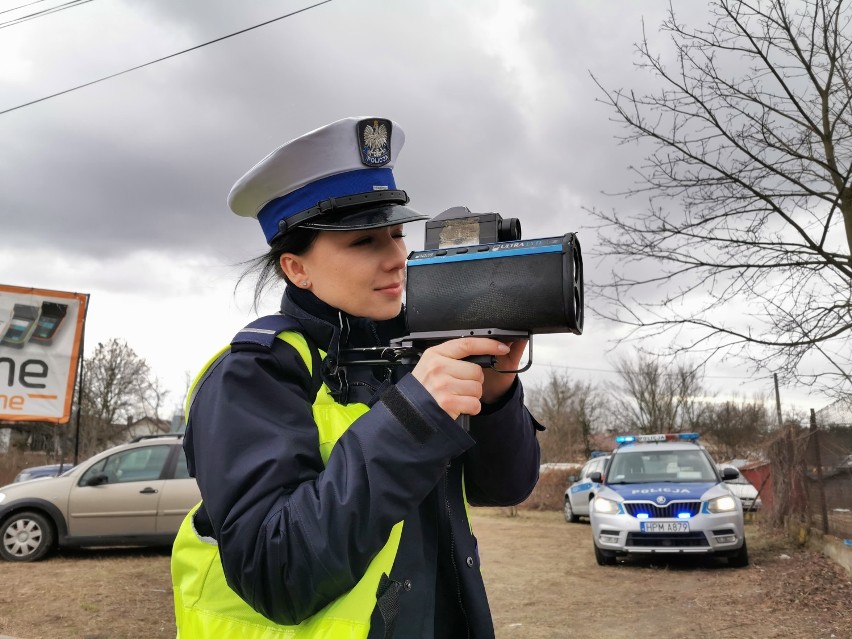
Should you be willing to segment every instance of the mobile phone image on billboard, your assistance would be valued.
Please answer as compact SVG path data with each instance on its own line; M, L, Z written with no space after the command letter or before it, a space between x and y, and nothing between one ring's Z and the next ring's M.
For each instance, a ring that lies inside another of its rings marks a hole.
M11 307L0 307L0 340L2 340L8 328L9 328L12 317L13 312Z
M67 312L68 306L60 303L44 301L41 307L41 312L34 329L30 338L30 342L46 345L52 344L54 337L62 324Z
M15 348L22 348L28 340L33 332L40 313L40 308L33 306L21 304L15 304L9 326L4 335L0 345L9 346Z

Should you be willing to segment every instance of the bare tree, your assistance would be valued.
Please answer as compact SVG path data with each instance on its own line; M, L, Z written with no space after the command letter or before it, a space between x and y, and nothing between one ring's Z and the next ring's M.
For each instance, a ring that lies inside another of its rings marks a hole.
M573 461L575 444L577 438L576 425L573 421L570 414L571 397L573 392L571 379L566 373L551 370L548 379L540 385L534 386L527 391L527 400L530 410L547 429L539 437L542 450L542 462L552 462Z
M591 455L593 433L602 430L602 426L608 417L606 400L590 382L574 382L567 373L551 370L549 377L543 384L532 387L528 392L528 402L531 410L536 417L547 429L540 437L542 449L542 460L546 462L561 462L582 461Z
M757 399L750 401L727 401L722 404L707 405L703 420L702 433L712 440L718 457L725 459L744 457L761 450L767 436L772 429L773 418L770 411L762 400Z
M703 405L702 370L683 363L666 363L663 359L640 353L634 359L623 357L615 364L621 380L618 386L613 411L622 431L646 434L690 431L698 428L702 417Z
M573 415L577 423L583 450L583 458L588 460L593 450L593 434L603 430L610 417L609 403L591 382L577 382L574 386L574 394L571 402Z
M631 216L595 210L603 254L620 258L611 282L596 282L609 305L598 312L634 327L631 337L669 336L672 352L705 350L708 356L736 355L791 379L837 394L852 394L852 257L852 11L847 0L717 0L711 4L712 17L707 27L690 28L679 22L671 8L661 28L673 44L674 60L670 65L650 47L646 36L638 44L639 68L661 82L661 90L642 95L627 89L608 90L595 78L615 119L628 129L624 139L648 144L652 149L642 166L632 167L640 182L628 195L648 195L649 210Z
M81 450L91 453L114 441L134 419L148 417L158 420L167 392L163 390L159 381L152 373L147 361L137 355L124 341L113 338L107 342L98 344L92 356L84 360L83 367L81 403L81 423L80 446Z

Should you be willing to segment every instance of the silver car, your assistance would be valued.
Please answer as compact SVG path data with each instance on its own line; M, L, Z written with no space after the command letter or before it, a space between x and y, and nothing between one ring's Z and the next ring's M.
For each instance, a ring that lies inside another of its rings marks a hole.
M590 503L601 484L590 479L591 475L596 472L602 475L609 455L598 455L586 462L578 476L569 476L570 484L564 494L564 504L563 511L566 522L573 523L578 521L580 517L588 517Z
M189 476L182 446L182 435L145 438L112 448L81 463L61 476L20 482L0 487L0 558L11 561L36 561L56 547L113 546L154 546L171 544L184 517L201 498L195 479Z
M624 436L616 438L618 446L611 456L605 478L594 472L590 480L603 482L591 504L590 515L596 561L601 565L614 564L618 556L662 554L698 554L725 557L731 566L747 566L749 561L745 535L742 503L730 491L724 482L739 475L734 467L723 470L721 475L707 452L697 441L698 434L678 434Z
M739 498L742 503L744 511L754 511L759 510L762 506L762 501L756 488L741 474L737 470L737 478L726 480L725 483L732 494ZM723 473L726 467L722 467Z

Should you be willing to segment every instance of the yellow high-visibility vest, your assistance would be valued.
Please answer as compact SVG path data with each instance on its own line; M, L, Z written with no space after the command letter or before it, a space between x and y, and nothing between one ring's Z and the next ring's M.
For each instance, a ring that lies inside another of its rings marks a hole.
M199 536L192 525L197 506L184 519L174 543L171 566L178 637L184 639L240 638L245 639L365 639L369 632L371 616L376 604L378 584L383 574L389 575L398 550L403 525L400 521L394 526L386 543L369 565L364 575L352 589L298 625L284 626L269 620L249 606L227 585L216 541ZM313 405L313 414L318 430L318 442L322 460L326 462L335 443L354 421L369 409L367 405L359 403L341 405L334 401L327 386L323 383ZM303 334L287 330L277 336L295 348L311 372L312 362L310 350ZM206 366L194 384L204 378Z

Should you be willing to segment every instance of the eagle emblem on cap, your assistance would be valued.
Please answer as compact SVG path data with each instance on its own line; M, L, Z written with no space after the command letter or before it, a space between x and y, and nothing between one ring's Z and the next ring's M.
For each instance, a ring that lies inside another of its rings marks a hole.
M392 125L390 120L384 119L361 120L357 125L358 140L362 164L373 168L382 166L391 161L391 141Z

